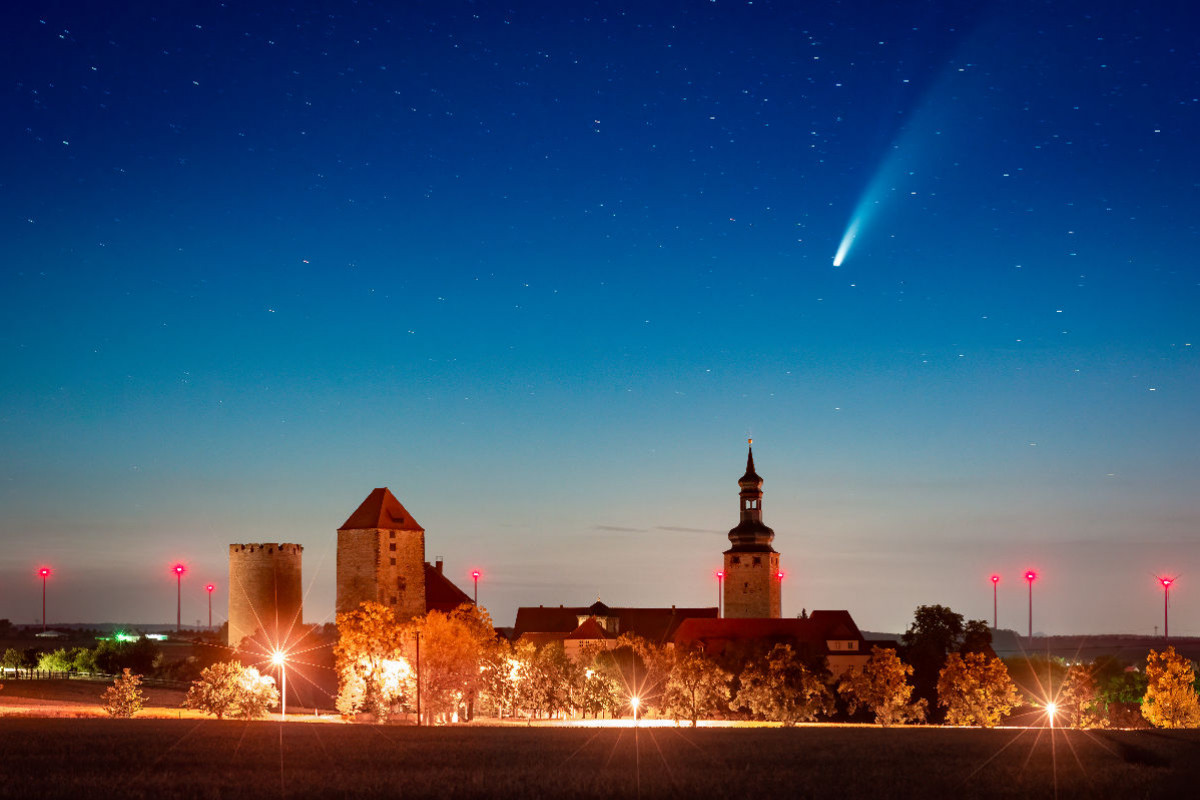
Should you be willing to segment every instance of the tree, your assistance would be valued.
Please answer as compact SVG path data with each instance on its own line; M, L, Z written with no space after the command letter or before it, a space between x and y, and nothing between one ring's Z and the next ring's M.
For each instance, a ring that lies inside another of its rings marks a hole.
M921 721L925 718L926 704L923 698L913 703L909 702L914 688L906 681L914 670L898 657L893 649L873 646L869 661L862 667L852 667L838 684L838 692L847 701L850 713L854 713L862 705L874 713L876 722L885 727L910 721Z
M0 658L0 667L16 670L24 666L25 662L24 654L20 651L14 648L8 648Z
M1108 722L1103 713L1103 704L1092 669L1087 665L1077 664L1069 667L1056 700L1056 713L1067 726L1079 728L1107 727Z
M101 697L104 710L113 718L131 718L143 708L145 697L140 688L142 676L133 673L128 669L124 669L121 675L115 678L113 685L107 688Z
M1021 702L1020 695L1003 662L998 658L982 653L950 653L940 674L937 686L939 705L946 707L946 723L953 725L976 725L991 728Z
M603 713L615 716L623 705L620 676L620 671L611 652L606 649L593 644L587 644L581 648L579 658L580 676L572 696L572 704L583 712L585 717L589 713L596 717Z
M1196 680L1195 670L1191 662L1177 653L1172 645L1160 653L1153 650L1148 654L1145 672L1148 684L1141 708L1142 714L1153 726L1163 728L1194 728L1200 726L1200 704L1194 684Z
M60 648L51 652L42 653L39 657L37 665L37 669L43 671L60 671L64 672L70 670L72 666L73 660L71 656L65 648Z
M483 685L482 671L485 667L485 651L494 641L494 631L486 612L471 604L464 604L449 613L433 611L413 621L410 628L421 635L420 681L422 694L422 711L431 724L436 718L458 721L470 707Z
M636 634L624 633L619 636L611 656L620 669L622 682L639 701L640 708L664 710L665 690L673 658L667 647L655 644ZM623 703L624 707L629 708L629 703Z
M133 642L110 640L100 641L94 651L95 670L110 674L120 674L126 667L136 674L151 674L161 663L161 649L157 643L143 636Z
M338 676L338 694L335 707L345 716L364 710L382 722L395 707L402 704L410 696L407 690L412 670L404 652L402 631L391 609L381 604L367 601L354 611L337 615L338 639L334 648L335 666Z
M740 689L732 706L746 708L754 715L791 726L800 721L809 721L821 714L830 714L833 709L832 695L819 674L807 666L790 645L776 644L765 659L750 663L740 676Z
M664 705L667 711L677 722L681 719L689 720L692 727L696 727L698 718L721 709L727 709L729 704L731 675L697 649L676 650L667 679Z
M915 696L926 701L930 716L937 716L937 686L940 672L946 663L947 655L952 652L986 652L991 646L991 630L983 620L964 623L963 616L942 605L922 605L915 610L913 622L902 637L905 659L913 668L912 678Z
M192 683L185 700L185 707L213 715L219 720L227 716L254 719L264 716L269 708L279 704L280 699L273 677L261 675L256 668L244 666L238 661L216 663L202 670L200 678Z

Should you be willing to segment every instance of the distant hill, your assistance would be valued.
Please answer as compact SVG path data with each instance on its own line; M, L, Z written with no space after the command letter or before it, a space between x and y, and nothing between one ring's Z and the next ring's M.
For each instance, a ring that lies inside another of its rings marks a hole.
M1026 636L1010 629L993 630L993 648L1000 657L1005 658L1032 654L1058 657L1073 661L1090 661L1100 656L1112 656L1131 663L1143 661L1151 648L1160 651L1169 645L1175 647L1176 651L1195 661L1200 661L1200 637L1172 637L1168 643L1163 637L1132 634L1072 635L1054 635L1035 634L1031 644ZM903 634L883 632L862 631L863 637L869 641L901 640Z

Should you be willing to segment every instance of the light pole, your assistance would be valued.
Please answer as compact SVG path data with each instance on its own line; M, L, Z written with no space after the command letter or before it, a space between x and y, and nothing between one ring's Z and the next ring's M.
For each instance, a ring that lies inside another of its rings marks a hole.
M172 568L172 572L177 576L177 633L181 633L181 576L186 570L184 565L177 563Z
M46 584L48 576L52 573L48 567L43 567L38 570L38 575L41 577L43 585L42 600L42 622L43 632L46 632L47 627L46 608Z
M215 589L215 585L211 583L208 583L205 588L208 594L208 628L212 630L212 594Z
M718 618L723 618L723 583L726 573L722 570L715 573L718 584Z
M997 587L1000 579L999 575L993 574L990 579L993 585L994 617L993 630L998 630L998 605L997 600L998 594Z
M1034 580L1038 577L1036 572L1032 570L1027 570L1023 577L1028 581L1029 589L1029 622L1028 637L1030 645L1032 645L1032 587Z
M481 573L478 569L472 571L471 575L474 582L474 603L477 608L478 605L478 584Z
M638 711L640 703L640 698L634 695L631 699L631 704L633 712L634 722L634 726L637 727L638 721Z
M281 695L281 722L286 720L286 694L287 690L286 675L286 665L285 654L281 651L276 650L272 655L272 663L280 668L281 674L281 684L282 688Z
M1164 592L1164 640L1169 642L1169 592L1175 578L1171 577L1160 576L1157 579L1163 588Z

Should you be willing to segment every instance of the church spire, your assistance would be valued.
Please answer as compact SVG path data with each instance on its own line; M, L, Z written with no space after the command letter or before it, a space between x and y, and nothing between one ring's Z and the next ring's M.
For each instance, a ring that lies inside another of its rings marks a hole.
M753 459L752 438L748 442L748 450L746 472L739 480L739 524L729 532L729 538L735 549L749 549L763 551L772 551L770 544L774 537L774 532L762 522L762 490L763 478L756 473Z

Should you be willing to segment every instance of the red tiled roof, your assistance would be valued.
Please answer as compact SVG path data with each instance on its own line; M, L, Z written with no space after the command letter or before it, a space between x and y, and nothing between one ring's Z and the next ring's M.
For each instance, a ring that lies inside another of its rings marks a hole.
M434 610L445 612L451 611L464 603L471 604L473 599L454 584L440 571L434 566L427 562L424 564L425 580L426 606L427 611Z
M539 648L547 644L557 642L561 642L566 638L565 634L554 632L529 632L520 636L521 640L529 641Z
M590 617L564 638L570 640L583 640L614 639L616 637L599 624L595 617Z
M385 486L384 488L375 488L338 530L381 529L388 530L425 531L411 516L403 506Z
M866 650L861 643L865 642L847 610L815 611L806 619L786 618L712 619L686 619L678 626L673 641L678 645L686 643L700 643L708 649L718 649L729 641L754 640L773 641L783 643L809 644L823 652L828 652L827 645L828 640L855 640L860 642L859 651Z
M699 608L669 608L608 608L605 616L618 618L617 634L633 633L655 643L662 643L670 641L680 623L689 618L716 619L717 607ZM518 607L514 630L514 638L537 632L553 632L566 636L579 626L579 617L595 616L590 607L539 607Z

